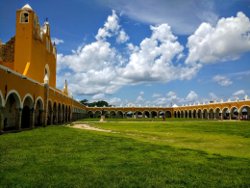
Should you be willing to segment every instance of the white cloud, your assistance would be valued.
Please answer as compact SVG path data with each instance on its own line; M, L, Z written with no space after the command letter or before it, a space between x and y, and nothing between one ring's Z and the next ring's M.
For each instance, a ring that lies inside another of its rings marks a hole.
M192 102L197 101L198 97L198 94L196 92L192 91L190 91L187 96L186 99L187 102Z
M128 41L129 40L129 36L126 34L124 30L121 30L119 33L119 34L116 40L118 43L123 43Z
M98 94L97 94L93 96L92 97L92 98L94 101L99 100L104 100L105 98L105 94L101 93L100 93Z
M245 95L245 93L246 95L245 90L239 90L235 92L234 91L233 96L239 96L237 97L241 96Z
M68 55L58 54L58 80L68 79L69 87L70 91L75 95L93 95L108 94L112 94L125 85L156 82L169 82L173 80L181 80L193 78L202 66L201 63L192 63L184 64L178 60L184 57L184 47L178 42L177 37L173 34L170 25L164 24L150 27L152 34L142 40L138 46L134 44L126 42L130 36L125 37L119 42L125 42L126 50L127 53L121 53L122 48L116 48L109 42L110 36L117 40L119 46L118 37L124 31L124 36L127 35L122 27L119 23L119 18L113 10L112 15L108 17L103 27L100 28L96 36L96 40L91 43L82 45ZM184 98L179 98L172 90L165 96L155 96L155 104L166 105L172 102L178 103L195 100L198 96L193 90ZM217 75L214 81L227 85L231 82L228 78ZM146 101L141 93L137 100L146 103Z
M111 94L115 92L124 85L129 84L138 84L142 82L160 81L167 82L177 79L191 79L196 74L199 69L199 66L183 66L180 64L173 64L173 59L181 54L183 50L183 46L177 41L177 37L172 34L171 29L167 24L163 24L156 27L151 26L152 34L149 38L145 38L138 47L131 43L127 44L130 53L127 58L115 48L111 44L107 39L110 37L116 37L119 33L124 31L122 27L119 24L119 19L114 10L112 11L112 15L108 17L103 27L99 29L94 42L79 47L70 54L68 55L58 54L58 80L66 76L69 82L69 88L75 95L92 94L96 94L100 93Z
M99 1L105 5L120 11L122 13L135 20L146 23L157 25L164 23L168 23L173 27L173 31L178 34L189 34L193 32L198 26L202 22L206 22L213 23L217 20L217 16L214 10L214 1L200 0L199 1L193 0L177 0L173 1L161 0L132 1L124 0L109 0L107 1Z
M107 100L110 105L115 105L116 106L121 105L122 101L121 98L115 97L114 98L108 99Z
M228 86L232 84L233 82L228 78L224 76L220 75L217 75L213 77L213 81L222 86Z
M177 37L172 34L170 26L166 24L162 24L155 27L151 26L152 34L149 38L145 38L140 44L140 46L136 47L132 46L131 48L136 49L131 54L128 63L122 72L124 78L126 78L131 82L144 82L157 81L168 82L172 80L180 79L181 80L186 79L190 79L196 74L200 67L201 66L188 66L174 65L172 61L176 57L181 54L184 48L177 40Z
M207 63L213 63L230 60L235 60L239 58L242 53L250 51L250 22L248 17L242 12L238 12L236 17L222 18L218 21L215 27L208 23L202 23L192 36L191 35L188 39L187 47L189 48L189 53L186 62L187 64L198 63L206 64Z
M54 44L58 45L62 43L63 43L65 42L61 39L56 38L52 38L52 43L56 43Z
M120 26L118 22L119 22L119 19L115 11L113 9L112 11L112 15L110 16L108 16L107 21L105 23L103 28L99 28L98 32L96 36L96 39L99 40L104 40L108 37L112 37L115 34L117 34L120 28Z

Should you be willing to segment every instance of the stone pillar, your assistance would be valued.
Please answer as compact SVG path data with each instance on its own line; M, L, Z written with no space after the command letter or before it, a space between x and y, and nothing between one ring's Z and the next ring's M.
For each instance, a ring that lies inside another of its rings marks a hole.
M44 113L42 117L42 122L45 122L43 123L45 124L41 123L43 124L42 125L46 126L47 124L48 108L48 104L49 92L49 87L48 83L45 83L44 86Z
M17 128L16 126L17 130L20 130L21 129L22 119L22 108L18 108L20 109L17 109L17 116L18 114L17 121L17 126L16 124Z

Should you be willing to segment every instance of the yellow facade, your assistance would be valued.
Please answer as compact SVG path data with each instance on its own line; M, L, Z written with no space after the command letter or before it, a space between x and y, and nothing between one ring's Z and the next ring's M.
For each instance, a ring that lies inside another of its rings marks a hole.
M28 7L24 7L16 12L16 28L15 47L14 66L14 70L20 73L41 83L44 83L45 74L47 74L49 81L49 86L56 88L56 49L54 45L52 45L50 35L50 27L48 22L45 22L42 28L39 23L38 17L32 9Z
M41 27L39 23L38 17L29 5L25 5L24 7L16 12L16 35L5 44L0 44L0 133L7 131L24 129L53 124L59 124L79 119L85 117L99 117L102 115L109 117L118 117L122 118L129 117L141 118L139 117L150 118L162 117L167 118L189 118L212 119L249 119L250 115L250 99L240 100L242 101L225 102L177 107L111 107L95 108L87 107L72 99L68 94L67 81L65 81L65 85L62 91L56 88L56 47L51 43L50 26L47 20Z

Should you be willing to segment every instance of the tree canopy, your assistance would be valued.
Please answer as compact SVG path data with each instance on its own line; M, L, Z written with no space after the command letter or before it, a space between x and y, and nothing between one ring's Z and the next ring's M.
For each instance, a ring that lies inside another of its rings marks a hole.
M105 101L101 100L101 101L90 102L89 103L87 99L84 99L79 102L82 103L84 105L91 107L109 107L112 105L109 105L109 103Z

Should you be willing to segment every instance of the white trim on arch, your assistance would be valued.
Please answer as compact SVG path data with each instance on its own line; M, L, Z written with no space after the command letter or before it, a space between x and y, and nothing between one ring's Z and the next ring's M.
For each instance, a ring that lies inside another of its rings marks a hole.
M41 96L40 96L36 98L34 105L34 109L36 109L38 100L41 100L42 102L42 108L44 111L44 101Z
M0 98L1 102L0 105L1 103L0 107L4 107L5 105L5 101L1 91L0 89Z
M22 105L22 101L20 96L18 92L15 90L10 90L7 95L5 101L7 102L9 96L13 93L17 95L19 101L20 107L20 108L24 107Z
M237 109L238 113L239 112L239 108L235 106L232 106L230 109L230 113L232 113L232 111L234 108Z
M22 109L24 104L24 103L27 97L30 97L32 101L33 105L34 108L34 100L31 94L29 93L27 93L24 97L22 103Z
M250 105L246 105L248 104L240 106L239 110L238 108L239 111L237 112L242 113L243 108L247 107L250 108Z

